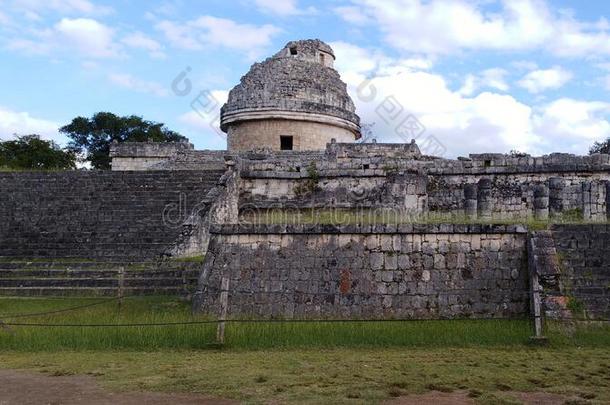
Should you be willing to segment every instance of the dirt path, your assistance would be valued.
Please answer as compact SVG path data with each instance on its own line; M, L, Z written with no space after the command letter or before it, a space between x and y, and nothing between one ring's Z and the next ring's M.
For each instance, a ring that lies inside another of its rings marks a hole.
M403 396L384 402L387 405L416 405L423 404L446 405L475 405L475 400L469 396L467 391L458 391L449 393L445 393L436 391L432 391L424 394ZM505 392L506 395L527 405L553 405L564 404L568 398L557 394L541 392Z
M205 405L218 404L223 405L236 404L236 401L215 398L194 394L180 394L145 392L112 392L100 387L92 376L52 376L21 371L7 370L0 370L0 405L27 405L31 404L68 405L76 404L101 405L111 404L140 405L164 405L170 403L174 405L188 405L201 404ZM387 405L416 405L428 403L438 405L474 405L475 401L470 397L466 391L457 391L449 393L432 391L424 394L402 396L382 402ZM556 394L540 392L504 392L511 397L525 404L548 405L563 404L567 398Z
M215 404L235 404L235 401L212 398L193 394L167 394L148 392L135 392L117 393L111 392L100 387L92 376L53 376L10 370L0 370L0 405L16 405L43 404L62 405L77 404L100 405L104 404L163 405L170 403L174 405Z

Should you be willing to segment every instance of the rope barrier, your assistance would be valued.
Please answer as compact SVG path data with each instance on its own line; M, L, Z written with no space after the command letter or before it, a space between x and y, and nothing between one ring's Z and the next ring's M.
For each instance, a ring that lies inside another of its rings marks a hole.
M460 321L483 321L528 320L528 318L509 318L487 317L481 317L479 318L443 318L439 319L425 318L403 318L369 319L343 319L339 318L319 319L232 319L170 322L136 323L123 323L111 324L107 323L91 324L61 324L39 323L20 323L4 322L3 325L15 327L17 326L26 327L58 327L81 328L129 327L153 327L176 326L184 326L214 324L221 322L232 323L295 323L377 323L400 322L437 322ZM571 319L548 320L552 322L610 322L610 318L586 319L588 318L569 318Z
M400 319L396 318L380 319L284 319L236 319L214 320L149 323L135 323L113 324L57 324L35 323L4 323L4 325L11 326L53 327L135 327L158 326L177 326L192 325L215 324L219 322L234 323L348 323L352 322L359 323L388 322L428 321L432 322L436 321L467 320L471 321L492 320L506 320L506 318L497 318L490 317L486 318L464 318L454 319L448 318L440 319L418 318L408 318ZM517 319L525 319L523 318L514 318Z

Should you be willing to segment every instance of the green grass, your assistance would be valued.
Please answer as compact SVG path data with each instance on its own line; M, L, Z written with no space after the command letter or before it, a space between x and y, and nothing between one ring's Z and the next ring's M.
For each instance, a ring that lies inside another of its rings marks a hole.
M227 323L225 345L227 349L311 348L352 347L490 347L505 346L524 347L528 345L531 329L530 320L450 320L379 322L275 322ZM215 345L216 323L191 325L116 327L54 327L10 326L6 329L0 329L0 348L21 351L73 350L111 350L208 349ZM114 301L69 312L22 318L9 318L10 314L29 314L63 309L99 301L99 299L0 298L0 318L6 323L89 324L162 323L206 321L211 319L191 314L189 302L167 297L130 297L121 303ZM548 334L552 346L563 347L583 346L594 347L610 347L610 327L595 325L574 327L558 323L549 325Z
M226 346L214 347L216 324L162 327L48 328L20 327L0 328L0 367L34 371L56 376L92 374L104 387L115 390L187 392L232 399L247 403L378 403L396 396L421 393L433 390L467 392L480 404L514 403L513 391L543 391L560 394L578 403L607 403L610 399L610 326L581 326L553 323L548 325L549 346L540 347L527 343L532 329L528 320L453 320L438 321L326 323L322 322L288 323L227 323ZM82 323L179 322L205 319L190 315L190 303L167 297L134 297L125 299L120 307L117 300L71 312L14 319L5 315L57 310L100 301L86 298L0 298L0 318L7 322Z
M171 258L171 261L181 263L203 263L205 259L205 255L197 255L199 256Z
M495 347L491 348L351 348L268 350L148 351L122 351L0 352L0 367L35 371L55 376L92 375L105 387L114 390L189 392L234 399L244 403L306 403L310 404L379 403L398 395L423 393L434 389L445 391L464 391L476 397L479 404L509 403L511 391L542 391L560 394L582 403L608 403L610 399L610 352L606 349L582 348Z

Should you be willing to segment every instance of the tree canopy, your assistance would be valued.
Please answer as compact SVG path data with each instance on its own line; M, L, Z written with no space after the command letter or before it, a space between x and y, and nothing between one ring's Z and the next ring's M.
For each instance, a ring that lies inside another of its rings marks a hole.
M70 124L60 128L60 132L66 134L71 140L69 146L73 149L86 155L84 160L89 162L94 169L109 169L111 160L109 155L111 143L115 141L120 142L143 142L147 141L160 142L173 142L186 141L188 138L166 128L164 124L145 120L141 117L133 115L120 117L112 113L106 112L98 112L90 118L82 117L75 117Z
M592 147L591 147L589 152L590 154L601 153L606 154L610 154L610 138L609 138L604 141L600 142L595 142Z
M19 136L14 140L9 140L0 142L0 167L5 169L44 170L49 170L76 169L76 155L74 151L60 148L55 142L41 139L39 135L27 135L25 136Z

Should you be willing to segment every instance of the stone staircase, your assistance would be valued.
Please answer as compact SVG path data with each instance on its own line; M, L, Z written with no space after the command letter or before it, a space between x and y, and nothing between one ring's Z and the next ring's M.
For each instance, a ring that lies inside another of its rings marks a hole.
M183 262L173 261L132 263L126 262L87 262L54 260L50 261L16 261L6 260L0 262L0 296L118 296L121 291L124 296L141 295L162 295L189 296L196 289L198 276L202 265L201 261Z
M204 201L205 196L217 185L224 170L203 170L199 171L150 171L144 172L80 171L17 173L0 173L0 257L25 258L78 258L108 261L149 261L158 259L176 243L182 231L181 225L195 209L203 215L209 208L210 203Z

